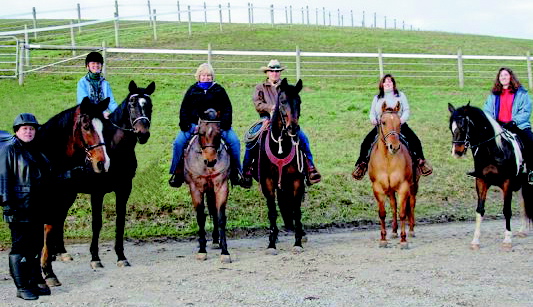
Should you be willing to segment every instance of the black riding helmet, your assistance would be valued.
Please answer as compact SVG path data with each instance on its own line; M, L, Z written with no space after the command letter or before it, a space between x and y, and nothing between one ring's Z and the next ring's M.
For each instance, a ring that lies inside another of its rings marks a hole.
M85 65L87 66L89 62L97 62L102 64L103 66L104 61L102 55L98 52L90 52L87 56L85 61Z
M39 124L36 118L33 114L29 113L20 113L15 119L13 125L14 132L18 131L19 127L22 126L27 125L34 126L36 129L39 125Z

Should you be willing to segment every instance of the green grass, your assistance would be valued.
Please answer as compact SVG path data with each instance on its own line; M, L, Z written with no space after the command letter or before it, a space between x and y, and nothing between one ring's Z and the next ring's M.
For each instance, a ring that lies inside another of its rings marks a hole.
M370 103L376 92L377 77L357 78L307 78L303 78L301 126L309 136L317 165L323 176L323 182L308 189L303 206L303 222L306 228L365 222L378 223L375 203L369 180L353 181L350 176L362 139L371 128L368 118ZM329 52L376 52L379 47L386 53L416 53L455 54L460 47L464 54L499 55L523 55L533 47L533 41L435 32L417 32L393 30L307 26L278 26L274 28L264 25L225 25L222 35L217 24L193 24L193 36L189 38L185 24L160 23L157 42L153 43L150 29L128 28L128 23L121 23L121 46L179 49L205 49L209 43L218 50L256 50L293 51L298 45L302 50ZM190 237L197 229L195 216L187 188L173 189L167 185L172 143L178 130L178 114L183 93L194 81L194 76L113 74L111 70L108 79L119 102L127 95L127 83L133 78L142 87L155 80L157 89L153 96L154 107L152 135L147 145L138 145L136 149L139 165L128 207L126 237L135 238L168 237ZM434 167L434 175L421 178L416 213L419 222L473 219L476 200L473 180L464 174L473 166L472 159L456 160L450 156L451 137L448 128L448 102L458 106L471 101L473 105L482 106L499 64L495 62L486 78L470 79L464 89L458 89L456 79L436 80L428 78L397 78L398 85L408 96L412 113L409 124L422 140L426 156ZM84 69L77 67L78 74L30 74L22 87L14 80L0 79L3 111L0 115L0 129L11 130L12 119L20 112L33 112L42 123L75 103L76 82L84 73ZM255 182L251 190L231 189L227 211L229 229L267 228L267 212L264 199ZM217 79L226 89L233 103L234 115L234 128L240 137L257 116L251 101L252 89L265 77L259 73L250 77L220 74ZM91 237L89 196L80 194L66 221L66 239L85 240ZM101 237L105 240L114 238L114 194L107 194L104 203L104 227ZM100 45L101 41L114 42L112 30L85 31L78 38L77 45ZM501 217L501 201L499 192L491 192L486 214L490 217ZM9 244L9 232L6 223L0 225L0 245ZM50 57L70 52L46 51L38 54ZM69 34L57 33L54 39L68 41ZM206 60L191 56L190 62L195 66ZM391 63L388 72L406 68ZM288 73L291 83L297 81Z

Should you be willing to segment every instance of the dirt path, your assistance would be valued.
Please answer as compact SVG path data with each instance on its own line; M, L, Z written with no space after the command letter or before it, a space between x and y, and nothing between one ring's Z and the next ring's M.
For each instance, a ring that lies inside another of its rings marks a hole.
M417 237L411 240L410 250L400 250L397 239L393 240L390 248L378 248L379 231L344 231L336 233L309 233L304 253L294 256L290 251L293 241L293 236L282 236L278 245L280 255L270 256L264 253L268 238L229 240L233 260L232 264L221 264L218 257L219 250L209 250L208 261L202 262L195 261L196 242L186 242L126 244L126 254L133 266L129 268L117 268L111 242L101 245L101 254L105 269L93 270L88 266L90 260L87 243L67 246L76 259L68 263L54 262L55 270L64 286L52 288L52 295L32 302L25 302L15 297L15 288L8 273L7 251L0 252L0 306L124 306L369 306L397 305L406 306L533 306L533 237L514 238L512 252L501 251L504 221L487 221L482 224L482 249L475 252L468 249L474 226L472 222L421 226L417 228ZM515 220L514 229L518 228Z

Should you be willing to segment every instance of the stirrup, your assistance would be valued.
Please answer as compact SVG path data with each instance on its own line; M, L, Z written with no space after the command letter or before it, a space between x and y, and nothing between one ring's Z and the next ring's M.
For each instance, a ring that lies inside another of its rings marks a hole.
M172 174L172 175L168 182L171 187L180 188L184 181L183 178L179 178L183 176L180 176L176 174Z
M309 168L308 172L307 185L309 186L313 184L319 183L321 180L321 175L316 168L312 166L312 167Z
M527 179L529 184L532 185L533 185L533 171L530 171L527 175Z
M366 162L361 162L357 164L356 165L354 170L352 173L352 177L356 180L361 180L365 175L367 171L368 165Z
M420 159L418 165L422 175L424 176L428 176L432 174L433 170L429 163L426 160Z

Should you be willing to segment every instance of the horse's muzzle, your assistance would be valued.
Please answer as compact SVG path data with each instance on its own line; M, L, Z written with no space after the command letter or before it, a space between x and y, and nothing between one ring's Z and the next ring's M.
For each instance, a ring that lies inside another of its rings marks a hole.
M452 145L452 155L454 158L458 158L458 159L466 157L467 147L461 144L462 145Z
M214 159L210 161L206 159L205 158L204 162L206 166L211 168L215 166L217 162L217 159Z

